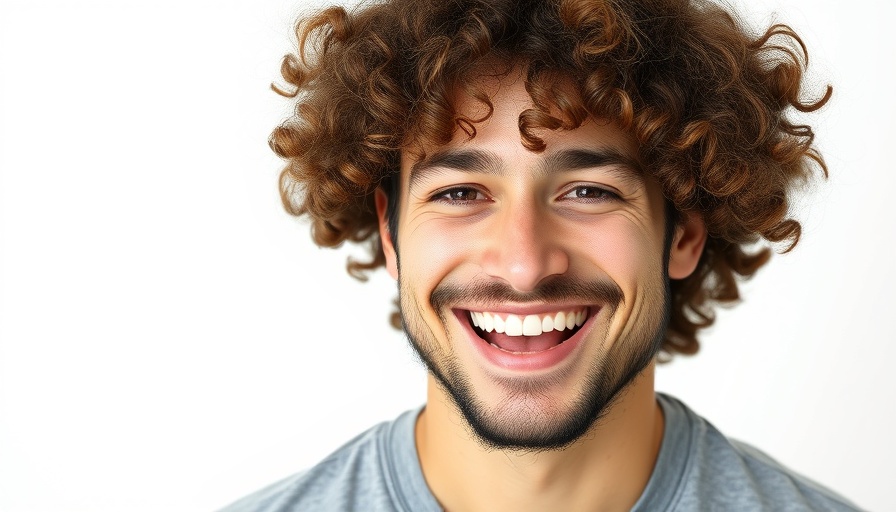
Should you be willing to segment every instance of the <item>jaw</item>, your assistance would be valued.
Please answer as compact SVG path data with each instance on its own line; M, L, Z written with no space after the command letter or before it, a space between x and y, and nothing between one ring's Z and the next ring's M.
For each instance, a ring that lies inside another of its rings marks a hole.
M528 451L557 450L577 441L602 418L614 411L616 401L628 398L629 392L620 393L644 367L631 365L641 358L636 354L628 355L627 347L642 347L637 334L633 344L620 340L613 326L622 321L620 309L609 303L586 304L534 304L530 306L465 303L457 302L432 309L447 338L439 342L413 329L412 342L419 348L433 343L440 347L441 355L421 352L430 370L431 383L429 404L441 414L451 414L453 419L445 419L445 423L468 426L483 447ZM506 336L506 315L518 315L523 323L528 315L548 316L566 310L584 311L582 323L569 330L544 332L539 335ZM515 337L530 345L530 350L515 351L491 345L487 338L496 336L493 314L490 334L484 316L470 313L497 313L505 322L505 339ZM555 336L550 348L532 347L534 339L545 336ZM445 410L435 404L446 404Z
M615 387L608 377L601 352L605 344L598 326L611 319L611 308L595 305L567 306L550 311L543 307L541 312L510 313L524 316L530 314L546 315L569 310L582 312L580 323L571 329L555 330L536 336L509 336L499 333L506 338L517 338L531 347L547 337L554 340L549 348L514 352L492 344L486 338L496 336L493 324L491 333L475 325L468 307L451 309L445 326L451 333L452 356L431 375L436 386L430 392L439 394L438 403L453 402L455 410L483 445L492 448L518 450L523 452L559 449L577 441L603 413Z

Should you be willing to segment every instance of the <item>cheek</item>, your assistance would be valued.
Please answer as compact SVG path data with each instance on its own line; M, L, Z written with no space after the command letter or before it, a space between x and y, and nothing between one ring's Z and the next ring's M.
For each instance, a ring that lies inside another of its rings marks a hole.
M658 241L642 226L622 217L608 220L579 234L583 241L582 247L589 257L593 261L628 294L644 280L654 278L662 260L662 243Z
M441 226L439 222L432 221L406 227L405 231L400 231L400 279L402 290L402 306L409 329L421 339L428 339L432 350L440 352L451 350L447 347L437 348L450 338L450 333L437 312L432 309L430 298L433 291L468 258L469 248L465 243L469 243L473 238L466 232L460 232L447 226Z
M415 293L427 296L448 274L461 265L471 252L471 246L476 237L471 235L468 229L461 229L449 222L430 220L407 227L406 235L400 239L400 255L401 271L408 284L415 289Z

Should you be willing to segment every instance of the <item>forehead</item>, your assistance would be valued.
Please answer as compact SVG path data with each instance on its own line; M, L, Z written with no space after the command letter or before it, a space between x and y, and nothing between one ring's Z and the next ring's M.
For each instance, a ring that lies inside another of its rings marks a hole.
M518 159L537 163L541 167L558 159L566 161L588 159L587 153L604 155L605 163L622 163L641 171L638 146L633 137L609 120L588 118L581 126L570 130L562 129L536 128L533 132L546 143L543 152L526 148L521 131L523 118L541 120L540 126L549 125L544 114L536 110L532 97L526 87L524 71L518 67L503 73L480 73L470 80L466 86L456 88L452 95L452 102L459 122L449 141L444 144L419 142L411 145L401 151L402 174L408 176L429 168L434 164L448 164L453 168L471 168L490 173L503 161ZM573 96L575 87L570 81L558 83L566 97ZM490 105L475 96L476 92L489 98ZM550 112L560 119L560 112Z

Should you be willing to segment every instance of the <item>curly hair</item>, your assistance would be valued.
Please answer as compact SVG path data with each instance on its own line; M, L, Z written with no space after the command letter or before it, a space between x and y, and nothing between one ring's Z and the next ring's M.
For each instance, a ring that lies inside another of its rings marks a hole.
M707 227L709 237L695 272L688 278L671 281L672 314L663 344L664 358L698 351L697 331L714 323L714 307L739 301L738 280L751 277L770 257L769 247L754 249L762 239L788 252L799 241L801 225L788 215L788 199L795 187L817 174L828 176L824 161L813 145L813 129L788 118L793 109L807 113L821 108L833 93L829 85L815 101L801 97L808 54L802 41L790 27L776 23L761 34L752 34L733 14L706 0L390 0L364 5L350 12L340 7L328 8L297 24L298 52L285 56L280 71L290 90L273 87L278 93L295 99L295 113L271 133L270 146L288 162L280 177L281 196L288 212L311 217L313 238L318 245L336 247L346 241L369 243L371 261L348 260L348 271L363 281L366 272L385 264L373 200L376 187L388 188L399 171L399 151L416 143L446 144L459 128L474 138L479 120L466 118L456 112L452 92L459 88L491 110L489 97L471 85L471 74L483 59L526 65L525 86L534 103L519 118L521 142L533 152L545 149L537 130L571 130L591 118L611 119L637 139L641 158L675 212L699 212ZM394 209L396 188L389 197Z

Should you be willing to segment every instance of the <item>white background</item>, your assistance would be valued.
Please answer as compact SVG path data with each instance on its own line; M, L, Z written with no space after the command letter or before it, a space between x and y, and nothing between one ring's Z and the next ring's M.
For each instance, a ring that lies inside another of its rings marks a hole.
M288 113L288 103L267 89L278 78L279 60L292 47L291 24L302 6L288 0L2 1L0 5L0 511L209 511L312 463L370 425L423 402L424 374L402 336L386 326L395 290L385 273L362 285L343 272L346 252L316 249L305 224L282 212L275 183L281 163L266 146L267 133ZM814 120L831 173L794 212L804 223L804 239L796 251L776 260L745 288L745 302L721 314L698 356L659 369L658 388L678 395L727 434L749 442L871 510L896 510L894 383L890 373L896 353L893 330L894 251L893 84L896 49L892 27L874 0L750 1L754 22L791 22L808 42L816 92L829 80L837 90L829 107Z

